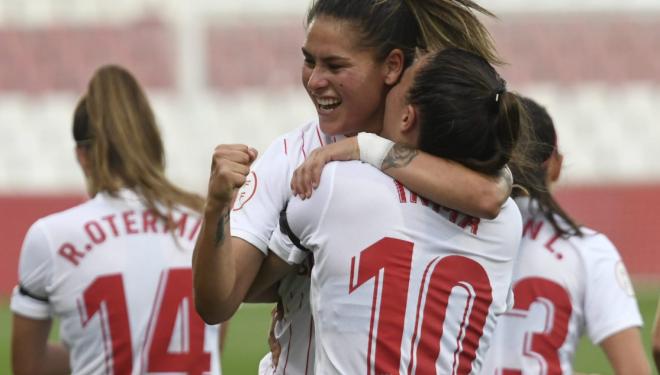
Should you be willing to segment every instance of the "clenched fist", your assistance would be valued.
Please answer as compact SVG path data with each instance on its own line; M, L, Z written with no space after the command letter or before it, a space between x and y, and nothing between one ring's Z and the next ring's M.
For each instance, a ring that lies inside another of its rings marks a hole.
M209 183L207 201L212 204L228 207L232 205L238 190L245 182L246 178L250 171L250 166L257 157L257 150L248 146L239 144L223 145L216 146L213 155Z

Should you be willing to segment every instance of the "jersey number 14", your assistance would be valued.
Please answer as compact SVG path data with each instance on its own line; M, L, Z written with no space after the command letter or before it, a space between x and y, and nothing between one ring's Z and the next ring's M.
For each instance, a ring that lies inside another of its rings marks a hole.
M211 363L210 353L204 351L204 339L205 325L192 306L192 273L189 268L164 270L157 293L157 301L152 310L148 333L143 343L145 356L142 360L146 365L142 372L171 372L186 373L190 375L200 375L210 371ZM129 319L122 274L113 274L96 278L83 294L83 303L79 307L84 327L96 314L100 318L105 344L111 341L111 348L106 347L106 365L112 368L112 375L132 374L133 368L133 355ZM171 352L169 347L179 312L182 319L181 336L181 351ZM163 288L162 280L166 280ZM183 308L187 303L187 309Z

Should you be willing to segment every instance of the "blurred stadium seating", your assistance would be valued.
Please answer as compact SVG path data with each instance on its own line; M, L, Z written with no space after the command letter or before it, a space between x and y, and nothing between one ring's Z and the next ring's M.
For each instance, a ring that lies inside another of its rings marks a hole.
M9 259L0 266L0 295L15 282L16 254L28 224L40 215L70 204L83 195L84 183L73 156L70 128L71 113L93 70L101 64L118 63L130 68L147 88L162 128L168 152L168 174L186 187L204 192L211 152L216 143L246 142L263 151L274 137L313 117L314 112L300 85L299 71L302 59L299 50L304 33L303 20L308 0L177 1L173 0L46 0L30 1L0 0L0 200L2 244ZM654 227L660 222L660 125L660 2L656 0L595 0L576 2L569 0L493 0L480 2L499 16L499 21L487 21L507 64L501 70L511 89L532 97L547 106L559 127L560 145L567 157L562 196L579 219L611 234L635 276L660 276L660 261L652 245L660 242Z

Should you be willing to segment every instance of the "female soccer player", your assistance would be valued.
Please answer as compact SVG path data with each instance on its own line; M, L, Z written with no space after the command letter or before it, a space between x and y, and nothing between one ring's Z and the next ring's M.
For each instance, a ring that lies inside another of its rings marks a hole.
M397 373L442 374L468 374L478 371L498 314L507 310L514 261L517 255L522 225L519 211L510 198L495 220L481 220L438 206L411 192L395 180L366 164L352 162L328 164L317 190L309 200L291 199L270 242L270 249L286 262L299 263L310 253L315 262L311 274L311 300L316 334L316 372L320 374L393 374ZM401 82L388 93L382 134L387 138L451 160L489 175L496 175L511 158L522 129L519 122L519 104L516 96L506 91L504 81L482 57L459 49L446 49L423 57L405 72ZM274 281L287 272L290 266L270 255L264 264L275 268ZM264 268L258 279L259 284L266 273ZM373 137L361 132L358 137Z
M19 262L19 283L12 296L11 307L14 314L12 336L12 361L14 374L133 374L156 373L221 374L218 347L218 327L206 326L193 309L191 260L193 247L201 222L202 198L177 187L165 178L163 146L151 107L140 85L128 71L118 66L105 66L96 71L75 110L73 128L77 159L85 176L90 200L78 206L43 218L34 223L26 235ZM62 344L47 343L53 317L60 318Z
M477 53L493 61L497 60L490 37L472 10L488 13L470 0L453 0L401 1L397 0L319 0L313 2L308 15L307 35L303 47L304 65L302 71L303 83L317 110L317 119L275 140L251 171L248 167L257 155L245 145L220 146L215 150L203 224L196 248L193 266L196 303L199 312L207 322L220 322L231 316L243 300L267 252L267 246L281 211L291 197L290 181L293 171L313 149L365 130L378 131L382 125L386 93L400 80L402 71L412 63L415 50L455 46ZM480 217L495 217L510 188L503 180L479 174L457 164L416 152L396 156L392 162L401 167L389 169L389 173L419 193L440 204ZM312 324L309 319L294 317L298 314L309 317L307 294L309 289L308 278L294 275L280 283L285 315L276 332L283 346L281 366L287 366L287 373L305 373L311 362ZM305 356L297 368L287 359L289 346Z
M522 100L536 137L525 149L534 165L533 171L523 173L512 163L512 169L516 183L522 186L524 193L517 193L516 201L523 215L524 231L514 279L515 306L498 323L483 374L570 374L575 353L580 337L586 333L593 343L601 346L616 374L650 374L650 369L644 351L639 330L642 322L630 280L617 250L606 236L576 223L557 202L551 194L552 185L559 179L563 158L558 149L556 132L551 118L543 107L529 99Z

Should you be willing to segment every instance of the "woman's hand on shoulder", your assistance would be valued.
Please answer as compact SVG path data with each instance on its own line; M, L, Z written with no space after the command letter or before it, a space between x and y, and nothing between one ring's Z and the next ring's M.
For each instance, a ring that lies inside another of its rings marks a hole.
M328 145L315 149L306 159L294 172L291 182L291 187L293 194L303 199L310 198L314 189L318 187L320 182L321 174L325 165L332 161L340 161L359 160L360 156L359 149L356 137L350 137Z

